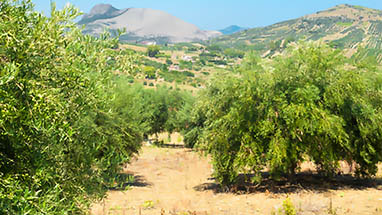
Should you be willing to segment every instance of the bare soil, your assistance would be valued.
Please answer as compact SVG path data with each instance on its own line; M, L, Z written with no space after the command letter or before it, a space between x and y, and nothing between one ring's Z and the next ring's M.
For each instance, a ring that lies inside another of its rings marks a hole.
M163 147L145 146L138 158L126 167L125 174L132 174L135 178L135 182L131 184L129 190L116 190L110 191L106 200L93 206L91 211L91 215L163 215L167 214L186 215L215 215L219 214L228 215L265 214L279 213L284 200L289 197L292 201L298 214L361 214L382 215L382 183L380 179L366 180L357 180L348 175L330 180L321 177L316 174L310 174L309 165L303 167L304 172L296 176L294 184L283 180L276 182L266 178L259 186L248 185L241 187L239 186L229 192L224 192L212 177L212 167L208 158L201 156L197 153L183 147L179 144L170 144Z

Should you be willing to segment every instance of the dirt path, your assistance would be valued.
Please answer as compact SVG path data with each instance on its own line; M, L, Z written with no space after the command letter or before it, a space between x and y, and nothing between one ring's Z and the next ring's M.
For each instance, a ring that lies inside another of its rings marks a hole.
M126 173L134 174L136 178L136 184L126 191L110 191L108 199L103 203L96 205L92 208L92 215L104 215L108 214L115 215L149 215L174 214L185 215L189 214L214 215L227 215L270 214L278 210L288 194L300 214L329 214L330 201L332 201L332 214L382 214L382 190L380 185L372 188L358 189L344 189L319 191L315 190L303 190L296 192L284 194L276 194L267 191L240 195L229 193L215 193L211 190L199 191L201 187L215 183L211 178L211 166L206 158L200 157L197 153L181 148L168 148L144 147L139 159L131 163L127 168Z

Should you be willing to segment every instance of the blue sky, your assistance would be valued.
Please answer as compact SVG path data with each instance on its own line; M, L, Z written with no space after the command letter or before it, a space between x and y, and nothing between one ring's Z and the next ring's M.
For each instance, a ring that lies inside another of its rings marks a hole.
M234 24L246 27L256 27L269 25L278 22L298 17L309 14L332 7L339 4L345 4L359 5L382 10L382 0L190 0L186 1L182 0L88 0L51 0L56 2L58 8L62 8L65 4L69 2L80 8L80 10L86 13L96 4L101 3L108 3L119 9L132 7L139 8L151 8L165 11L186 21L192 23L205 30L218 30ZM31 0L36 5L35 9L48 14L50 6L50 0Z

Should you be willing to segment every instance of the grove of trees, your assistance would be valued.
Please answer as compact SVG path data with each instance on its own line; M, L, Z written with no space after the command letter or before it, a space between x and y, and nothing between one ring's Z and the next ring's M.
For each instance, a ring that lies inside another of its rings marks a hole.
M120 73L128 75L137 71L135 54L117 49L119 41L105 33L98 38L84 35L72 20L78 15L78 10L70 6L58 12L53 5L50 18L46 17L34 11L31 1L5 0L0 5L0 214L86 214L91 203L104 198L109 188L114 186L124 164L140 149L144 136L164 131L174 131L178 111L188 97L186 93L161 89L147 89L129 84L129 79L117 76Z
M91 203L104 198L109 188L115 185L123 166L138 152L145 137L163 132L179 131L184 135L185 146L211 154L215 177L223 186L234 185L239 174L251 173L253 182L260 182L262 172L266 169L276 179L283 175L291 177L298 171L302 161L313 161L320 173L330 176L338 173L340 160L355 163L357 176L370 177L377 173L377 164L382 161L382 76L375 61L349 60L341 52L322 44L302 43L290 46L284 54L272 59L261 59L252 53L246 54L240 67L234 72L218 75L195 97L184 91L159 87L147 89L140 84L131 84L131 78L138 70L137 57L134 53L118 49L119 41L106 33L97 38L83 35L73 20L80 13L70 5L58 12L53 5L50 18L34 11L31 1L5 0L0 3L0 214L86 214ZM243 52L236 50L226 50L228 54L239 58L243 58ZM143 71L148 77L155 76L155 72L151 67ZM159 47L149 47L149 55L155 56ZM209 46L210 51L223 51L219 46ZM189 72L181 75L194 76Z
M133 56L121 55L113 48L118 46L118 40L109 38L106 34L98 38L83 35L72 21L78 14L78 10L70 6L61 11L55 10L54 4L49 18L34 11L31 1L23 1L5 0L0 5L0 75L0 212L7 214L74 214L86 211L90 202L105 196L106 190L120 170L121 165L129 160L130 156L139 151L142 134L128 115L123 121L113 104L113 93L114 85L111 80L113 71L119 70L128 72L132 70Z
M251 181L260 182L261 172L267 169L275 179L283 175L293 177L302 162L313 161L320 172L329 176L339 172L339 162L344 160L356 164L356 174L365 177L376 175L377 165L382 159L382 126L381 122L382 112L382 73L373 65L362 63L354 63L343 56L342 52L334 50L325 45L306 43L290 47L287 53L269 62L249 55L238 70L241 75L228 75L224 78L218 77L200 94L192 111L192 116L186 120L188 127L183 130L187 145L194 146L207 152L212 156L215 177L224 185L234 184L239 173L250 173L255 175Z

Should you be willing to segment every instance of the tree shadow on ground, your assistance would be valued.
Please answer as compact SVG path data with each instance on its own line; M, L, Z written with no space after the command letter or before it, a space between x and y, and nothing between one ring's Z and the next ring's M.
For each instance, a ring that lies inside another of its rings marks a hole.
M140 175L135 175L127 173L121 173L115 178L115 182L113 186L109 187L109 190L120 191L126 190L131 187L148 187L153 185L145 180L147 179Z
M158 139L149 139L144 142L146 142L150 145L151 145L161 148L177 148L179 149L186 148L184 144L167 143L163 143L165 142L163 140L159 141Z
M211 190L215 193L226 193L228 192L237 194L260 193L285 194L290 193L297 193L302 191L321 192L326 192L330 190L341 190L348 189L361 190L370 188L374 188L382 191L382 178L364 179L357 178L351 175L338 175L330 178L316 173L304 172L296 174L293 180L290 180L286 177L282 177L278 180L275 180L270 177L269 173L265 172L262 175L262 181L258 184L251 183L248 179L252 178L255 175L247 174L248 175L243 174L239 175L236 184L230 187L224 187L215 182L202 184L194 187L194 190L199 191L206 191ZM210 180L215 180L214 178L210 178Z
M166 144L162 143L160 144L153 144L156 146L160 148L175 148L180 149L187 148L182 144Z

